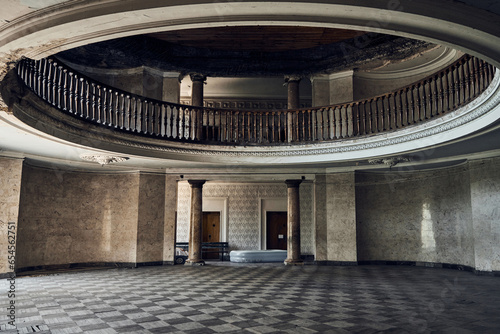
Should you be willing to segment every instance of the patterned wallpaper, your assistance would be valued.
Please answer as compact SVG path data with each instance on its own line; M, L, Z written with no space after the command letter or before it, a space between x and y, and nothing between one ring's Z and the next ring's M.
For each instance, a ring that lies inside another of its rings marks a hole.
M267 184L258 184L254 183L242 184L214 184L206 183L203 188L203 197L228 197L228 241L231 249L259 249L261 224L259 220L259 202L261 198L287 198L287 189L285 183ZM300 186L301 210L301 250L303 254L313 254L313 225L312 198L313 184L305 183ZM178 242L188 242L190 196L190 189L189 184L182 182L179 186L178 193L177 238Z

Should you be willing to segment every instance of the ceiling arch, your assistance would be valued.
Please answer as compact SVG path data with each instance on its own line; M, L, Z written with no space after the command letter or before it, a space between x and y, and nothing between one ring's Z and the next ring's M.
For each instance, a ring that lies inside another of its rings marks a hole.
M147 33L184 29L210 27L260 25L282 25L339 28L398 35L450 46L484 59L500 68L500 27L496 14L455 2L422 0L417 2L404 0L378 1L360 0L353 6L351 1L277 1L267 2L242 0L238 1L216 2L204 0L163 1L157 0L138 1L126 0L109 0L105 1L71 1L41 9L16 19L3 26L0 31L0 53L10 60L26 55L33 58L39 58L78 46L121 37Z

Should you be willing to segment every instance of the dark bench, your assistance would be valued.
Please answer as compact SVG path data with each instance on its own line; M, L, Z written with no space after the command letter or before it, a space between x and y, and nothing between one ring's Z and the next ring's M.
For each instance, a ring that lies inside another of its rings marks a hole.
M202 258L208 254L218 254L218 258L222 261L229 256L229 249L228 242L202 242ZM176 248L180 248L187 252L189 251L189 242L176 242ZM180 264L184 263L188 256L180 255L175 255L175 263Z

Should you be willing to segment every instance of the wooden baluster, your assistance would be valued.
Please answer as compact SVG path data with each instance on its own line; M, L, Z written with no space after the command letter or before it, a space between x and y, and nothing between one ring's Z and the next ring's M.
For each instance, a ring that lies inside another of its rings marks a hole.
M46 59L45 58L40 60L42 69L44 69L40 72L42 72L41 77L42 75L42 99L47 100L48 90L48 63Z
M184 138L189 140L190 139L191 127L191 120L190 116L191 114L191 110L193 110L193 108L188 108L184 110L184 128L185 126L184 133Z
M474 83L473 64L473 58L471 57L467 60L466 65L466 75L467 79L468 95L468 101L472 100L474 96Z
M361 113L360 108L360 104L361 103L357 102L352 106L353 110L353 122L354 131L353 136L359 136L361 133L361 123L360 119Z
M393 127L391 123L391 115L393 115L393 110L392 112L390 101L391 103L391 94L390 94L383 97L384 116L384 130L388 130L393 129Z
M118 115L117 124L118 128L123 129L125 128L125 116L126 108L125 104L126 102L125 95L124 93L120 93L120 99L119 97L120 103L120 111Z
M305 114L305 110L301 110L298 112L299 130L299 138L298 140L302 142L305 141L306 141L305 130L306 123Z
M361 101L363 102L359 102L358 107L358 124L359 122L358 129L358 134L361 135L365 135L366 133L366 116L365 105L365 101Z
M188 139L189 129L189 118L188 120L189 110L194 107L188 107L180 110L181 123L179 132L180 134L180 138L184 139Z
M425 82L423 82L418 84L418 96L420 103L419 111L420 111L419 117L419 121L424 121L426 118L426 105L427 101L425 87Z
M113 95L113 111L111 114L111 125L115 128L117 128L118 124L119 106L119 92L115 91Z
M324 136L323 135L323 108L319 109L317 109L316 114L316 133L317 137L316 138L317 140L322 141Z
M124 99L124 105L123 124L123 128L129 131L131 130L131 119L132 103L131 96L127 94Z
M379 132L380 122L380 118L379 99L378 97L373 100L372 99L373 110L372 108L373 116L373 128L375 133L377 133Z
M91 101L91 94L90 85L88 81L86 80L84 80L85 92L85 103L84 101L86 114L86 119L92 119L92 115L91 104L90 99Z
M132 132L136 132L137 130L137 106L137 100L135 96L132 96L131 98L130 113L129 118L130 116L130 129Z
M144 121L143 133L148 134L152 134L153 125L154 119L154 113L153 106L152 102L145 100L144 103L144 110L143 108L145 118Z
M385 107L386 101L386 96L380 96L377 103L377 108L379 111L379 132L385 131L387 129L386 118L386 105Z
M346 122L347 120L346 135L348 137L353 137L355 133L355 118L353 110L353 104L349 104L345 106L346 110Z
M445 72L443 77L443 81L444 103L444 107L443 112L447 112L451 109L452 103L451 105L450 101L452 97L452 79L450 79L450 72L449 67Z
M57 89L58 77L58 73L57 69L58 67L57 62L53 62L51 63L52 71L51 79L52 83L51 102L53 106L57 106L57 93L58 87Z
M79 105L80 117L84 118L88 118L87 113L87 112L85 109L85 99L86 95L85 88L85 83L83 78L79 78L79 97L78 101Z
M74 74L71 72L68 73L69 79L68 77L69 85L69 89L68 87L69 92L68 103L68 110L70 113L74 113L73 99L74 93Z
M135 124L136 130L138 133L142 133L142 128L144 120L143 112L143 101L139 98L137 98L136 101L135 120Z
M420 119L420 101L418 83L417 86L412 86L411 88L412 94L413 114L413 123L418 123Z
M330 115L331 117L331 132L329 138L329 139L333 140L334 139L340 138L341 133L340 128L341 130L341 110L340 112L341 107L339 106L331 106L333 107L329 108L331 111Z
M108 98L110 94L110 93L107 87L102 87L102 105L103 103L102 112L102 123L103 125L107 125L108 105Z
M479 79L479 92L481 92L484 90L485 86L484 66L484 63L480 58L478 61L479 65L478 69Z
M47 92L46 99L48 103L52 103L52 101L53 101L51 96L52 90L52 84L53 86L52 79L52 70L53 72L52 63L52 59L49 59L48 62L47 69L48 67L47 78Z
M385 117L384 121L385 127L386 130L390 130L395 128L395 111L394 98L392 93L390 94L385 96L384 99L384 105L385 111L384 113Z
M341 108L342 126L342 138L347 138L348 136L348 115L347 113L348 109L348 105L343 105Z
M62 109L61 103L62 104L63 88L63 68L62 66L58 66L54 69L57 73L57 99L56 97L57 103L57 107L58 109Z
M178 111L179 107L175 106L170 106L170 137L173 138L177 138L178 136ZM200 139L198 140L201 140L201 136Z
M75 82L74 89L73 102L74 110L74 114L80 117L82 117L82 113L80 103L80 88L81 84L80 79L76 73L74 77Z
M220 137L220 141L222 142L226 142L227 140L227 111L225 110L221 110L220 113L220 131L219 129Z
M33 60L29 60L31 61L25 62L23 67L25 72L26 80L25 82L28 82L28 87L33 91L36 93L36 74L35 76L36 70L36 62Z
M165 137L169 138L173 138L173 134L172 129L173 123L172 119L173 113L173 108L171 105L167 104L165 106ZM200 138L196 138L197 140Z
M97 98L96 84L93 82L91 82L91 106L92 110L91 119L93 121L97 121Z
M63 89L62 91L61 106L62 110L67 111L68 109L68 74L67 69L63 69L62 72L61 77L62 75L62 85Z
M424 86L424 93L423 91L425 101L424 110L425 111L424 115L424 119L430 119L432 114L432 100L431 83L431 79L430 79L425 82Z
M97 115L96 119L97 123L102 123L102 90L100 85L96 85L96 109Z
M44 81L43 74L43 64L44 64L43 60L38 60L40 61L36 61L36 77L37 82L36 87L36 91L39 96L42 96L43 84L43 79Z
M118 96L119 103L119 107L117 117L117 122L116 124L117 128L122 129L124 129L124 125L125 121L124 122L125 116L125 94L123 93L119 93L119 98Z
M467 99L466 94L466 86L465 82L466 82L465 70L466 62L462 61L457 69L458 73L459 89L459 96L458 105L462 105L466 100Z

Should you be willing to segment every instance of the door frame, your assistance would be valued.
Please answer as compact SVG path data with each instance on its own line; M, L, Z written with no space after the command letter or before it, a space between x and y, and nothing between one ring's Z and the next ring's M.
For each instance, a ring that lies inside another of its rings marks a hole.
M259 209L259 216L260 214L259 221L261 222L260 235L260 250L267 250L267 211L287 212L287 197L274 197L272 198L260 198L259 203L260 208Z
M227 242L228 230L228 225L227 221L228 217L228 197L203 197L203 201L202 210L204 212L220 212L220 242Z

